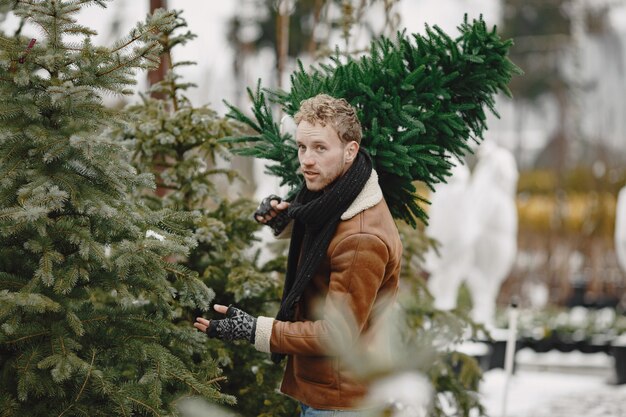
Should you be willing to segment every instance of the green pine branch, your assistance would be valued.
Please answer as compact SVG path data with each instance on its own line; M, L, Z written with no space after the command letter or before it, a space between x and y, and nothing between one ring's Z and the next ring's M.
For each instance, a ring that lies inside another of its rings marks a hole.
M278 177L293 190L302 185L302 179L297 173L297 156L294 139L287 134L281 135L267 102L277 102L284 112L292 116L297 112L301 101L320 93L346 98L356 109L363 126L363 145L372 155L385 197L394 216L414 226L417 218L425 222L428 217L419 205L425 200L417 195L413 183L419 180L431 188L448 177L454 156L460 158L470 151L469 141L480 141L487 126L485 111L490 111L496 115L495 96L499 91L510 96L507 86L512 76L522 72L506 57L512 41L500 39L495 29L488 30L482 18L469 23L466 16L464 23L459 26L460 36L454 39L438 28L426 27L426 35L399 33L395 40L382 37L372 42L369 54L357 59L351 57L343 63L338 53L328 64L322 64L307 71L301 66L291 77L290 91L270 91L257 88L255 94L248 90L252 103L253 118L247 117L243 111L227 103L230 110L228 116L245 124L255 131L256 135L238 136L226 140L239 146L235 150L238 154L271 160L266 172Z

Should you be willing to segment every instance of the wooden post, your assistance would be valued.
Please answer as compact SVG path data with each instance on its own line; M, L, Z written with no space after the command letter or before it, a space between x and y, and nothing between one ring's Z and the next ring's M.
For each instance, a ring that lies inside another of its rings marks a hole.
M276 22L277 28L277 84L278 88L282 88L282 80L288 58L289 40L290 8L292 7L291 0L280 0L278 4L277 11L278 13Z
M153 70L148 70L148 79L149 87L163 80L168 71L171 66L171 59L168 50L161 55L159 67ZM149 12L152 14L155 10L160 8L167 9L167 0L149 0ZM159 99L163 99L164 98L161 94L153 93L152 97Z

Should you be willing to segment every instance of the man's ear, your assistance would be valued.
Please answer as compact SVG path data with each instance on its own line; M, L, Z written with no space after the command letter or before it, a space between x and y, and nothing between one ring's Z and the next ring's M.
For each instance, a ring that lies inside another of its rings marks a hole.
M351 162L355 159L359 149L359 145L356 141L352 141L347 144L345 149L346 155L346 162L350 163Z

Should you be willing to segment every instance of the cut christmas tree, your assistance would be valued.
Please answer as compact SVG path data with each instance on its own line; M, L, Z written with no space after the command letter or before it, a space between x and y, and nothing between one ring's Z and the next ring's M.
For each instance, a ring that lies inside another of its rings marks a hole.
M246 116L245 112L231 105L229 116L248 125L257 134L228 138L232 142L243 144L237 153L275 161L266 170L279 178L294 191L304 182L298 171L297 149L293 137L287 133L281 133L267 102L276 102L287 115L294 116L301 101L321 93L344 98L356 108L363 128L362 146L371 153L385 198L394 217L415 226L417 219L425 221L427 216L418 203L425 198L416 194L415 181L421 181L430 187L450 176L451 157L461 158L470 151L469 142L481 140L486 126L485 108L497 115L494 105L496 93L501 92L510 95L507 85L512 76L522 72L506 57L512 41L501 40L495 29L489 30L482 18L469 23L467 19L459 28L461 33L455 40L437 28L427 28L426 35L399 33L394 41L383 36L371 43L370 53L359 58L349 58L343 63L338 53L329 63L306 71L302 66L291 77L290 91L262 90L259 85L255 92L249 91L254 119Z

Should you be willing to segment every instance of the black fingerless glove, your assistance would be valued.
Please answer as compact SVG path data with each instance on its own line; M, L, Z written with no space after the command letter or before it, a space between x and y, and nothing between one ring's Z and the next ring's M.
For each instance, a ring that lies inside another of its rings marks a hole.
M227 310L225 319L211 320L209 326L206 331L208 337L217 339L230 341L237 340L247 340L253 344L255 340L256 323L257 319L243 311L231 305Z
M284 230L291 220L287 214L287 210L280 211L276 210L278 212L277 216L268 221L264 224L268 225L272 229L275 236L277 236ZM274 210L271 204L271 200L277 200L278 203L282 202L281 197L275 195L271 195L262 200L262 201L257 209L254 214L255 221L257 216L265 217L272 210Z

